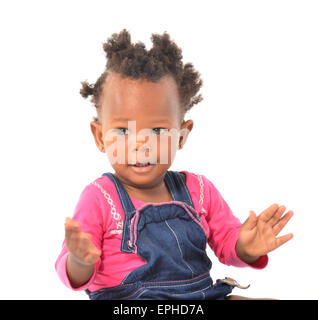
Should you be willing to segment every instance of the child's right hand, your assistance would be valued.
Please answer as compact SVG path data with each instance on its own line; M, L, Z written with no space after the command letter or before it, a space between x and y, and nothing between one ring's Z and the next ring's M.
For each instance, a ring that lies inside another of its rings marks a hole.
M101 254L101 251L97 249L90 239L91 239L91 235L88 233L81 232L81 226L79 222L77 222L70 218L66 218L65 223L65 240L67 248L72 255L72 258L75 258L76 262L87 266L95 264L98 260Z

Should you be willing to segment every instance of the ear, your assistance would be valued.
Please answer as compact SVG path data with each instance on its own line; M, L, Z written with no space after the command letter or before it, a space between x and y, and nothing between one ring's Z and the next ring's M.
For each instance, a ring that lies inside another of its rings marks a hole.
M181 126L180 134L179 145L179 149L183 149L182 148L186 142L187 139L193 127L193 120L188 120L185 122L184 120Z
M95 143L97 147L101 152L105 152L105 148L103 139L102 128L101 124L96 121L91 121L90 124L91 131L94 137Z

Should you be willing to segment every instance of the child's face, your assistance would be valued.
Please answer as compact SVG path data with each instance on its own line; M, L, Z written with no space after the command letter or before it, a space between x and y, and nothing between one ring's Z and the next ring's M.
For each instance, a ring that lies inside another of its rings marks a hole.
M113 168L118 176L127 183L134 185L150 186L163 177L165 173L171 165L181 142L184 143L193 125L192 119L184 122L176 81L170 76L164 77L157 83L139 79L122 78L118 73L110 73L107 77L100 97L98 115L100 124L91 121L91 128L97 146L102 152L106 152ZM146 162L153 163L147 167L137 168L133 164Z

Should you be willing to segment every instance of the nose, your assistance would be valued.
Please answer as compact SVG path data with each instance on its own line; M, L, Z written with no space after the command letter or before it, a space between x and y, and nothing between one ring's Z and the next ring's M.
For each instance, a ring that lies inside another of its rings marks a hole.
M147 161L151 162L156 161L152 159L155 157L156 159L156 154L154 154L154 153L156 149L154 145L153 144L151 137L148 135L133 135L131 138L129 145L128 156L128 163L141 162L145 162Z
M147 151L145 150L150 148L149 142L149 138L148 140L140 141L136 141L136 146L135 151L139 151L137 150L143 151Z

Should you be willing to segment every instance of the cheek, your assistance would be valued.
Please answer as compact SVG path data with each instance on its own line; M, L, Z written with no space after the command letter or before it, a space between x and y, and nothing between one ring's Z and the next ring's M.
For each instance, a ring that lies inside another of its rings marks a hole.
M111 164L125 164L127 161L127 145L125 136L115 136L117 137L113 137L113 139L104 140L104 144L106 147L106 153L109 160Z
M171 162L174 158L177 150L178 144L175 138L168 136L164 136L160 138L158 136L157 151L157 156L158 161L162 164L166 164Z

